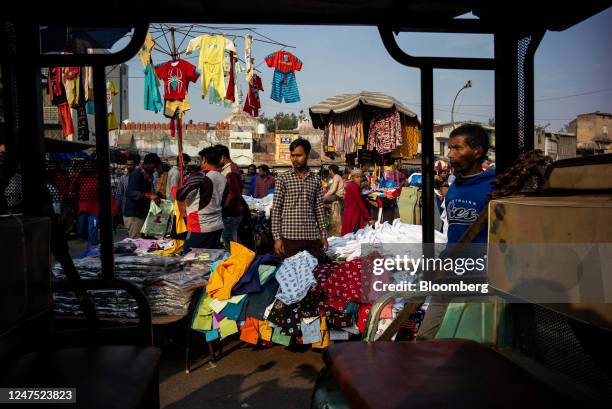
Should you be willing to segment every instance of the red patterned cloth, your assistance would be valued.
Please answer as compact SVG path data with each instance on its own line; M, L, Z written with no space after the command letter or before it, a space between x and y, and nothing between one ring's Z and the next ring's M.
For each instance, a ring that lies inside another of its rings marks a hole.
M398 111L394 109L381 110L375 112L370 123L367 146L368 150L375 150L380 154L391 152L402 145L403 141L401 129L401 124L400 115Z
M317 267L314 272L318 285L324 293L326 297L326 304L332 308L341 312L345 311L348 303L352 301L361 302L361 259L356 259L340 265L329 264Z
M364 333L368 317L372 307L372 304L364 304L359 306L358 310L357 321L357 326L360 332L360 333Z

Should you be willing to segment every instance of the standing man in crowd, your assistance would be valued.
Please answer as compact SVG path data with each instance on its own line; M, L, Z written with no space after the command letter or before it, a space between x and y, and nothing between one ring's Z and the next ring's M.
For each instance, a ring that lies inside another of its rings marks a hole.
M479 214L485 209L488 203L488 194L493 190L492 183L495 178L494 170L483 171L482 164L486 159L489 146L489 139L487 133L481 126L473 124L465 124L452 131L449 138L449 151L448 155L450 163L456 174L455 182L449 187L444 199L445 210L448 226L448 248L458 243L462 236L478 218ZM422 339L429 339L434 337L440 327L448 305L443 298L430 303L418 335ZM487 244L487 226L485 225L472 242L483 245ZM476 254L486 249L468 249L469 257L481 257L483 254Z
M456 176L455 181L448 189L445 200L449 226L448 235L448 244L457 243L461 237L488 204L488 195L493 189L491 184L495 178L495 171L483 171L482 164L486 159L489 146L488 134L481 126L473 124L465 124L451 132L449 140L449 158L451 165L455 170ZM487 230L485 226L474 239L472 243L487 243Z
M124 166L124 172L122 176L120 176L117 187L115 198L116 203L119 208L119 212L124 216L124 211L126 198L126 194L128 185L129 177L133 172L140 162L140 156L137 154L129 154L129 155Z
M247 174L243 175L243 183L242 194L244 195L248 195L249 193L249 189L251 182L256 176L256 167L254 164L250 164L247 170Z
M282 257L290 257L306 249L315 257L322 260L328 247L324 217L321 178L309 169L308 162L311 146L307 140L299 138L293 141L289 146L293 169L280 175L277 179L271 217L275 253Z
M172 189L180 184L180 169L179 165L180 157L177 156L176 166L174 164L170 170L169 169L165 195L166 193L166 199L173 200ZM187 175L187 165L191 162L191 158L188 154L184 153L182 154L183 160L183 176Z
M344 194L345 185L343 180L340 174L339 168L336 164L329 165L329 174L331 181L328 188L326 193L323 198L324 203L328 203L330 204L343 198Z
M159 202L161 195L157 192L153 192L152 186L153 174L161 164L160 158L155 153L149 153L144 157L143 164L135 169L129 176L125 199L123 218L125 227L128 229L128 234L130 238L135 239L140 237L140 232L143 226L148 213L151 200Z
M220 157L220 164L222 168L222 174L226 177L227 185L227 195L223 205L223 209L222 213L224 226L222 235L225 248L228 252L230 249L230 241L236 242L238 238L238 229L242 220L243 209L241 201L242 178L239 168L231 159L228 147L223 145L216 145L215 148Z
M267 165L263 164L258 167L259 173L251 182L251 185L249 189L249 193L252 197L257 198L263 198L269 194L273 190L275 186L275 180L274 176L270 175L270 170Z
M190 175L185 184L177 189L176 198L179 201L187 200L187 227L188 233L184 245L184 253L188 252L192 248L202 248L215 249L219 247L223 229L222 208L227 195L227 178L221 173L220 164L220 156L217 150L211 146L199 152L201 160L201 170Z

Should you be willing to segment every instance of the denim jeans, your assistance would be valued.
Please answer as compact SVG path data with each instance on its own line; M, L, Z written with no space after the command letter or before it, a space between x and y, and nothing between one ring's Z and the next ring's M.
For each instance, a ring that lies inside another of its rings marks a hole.
M224 227L222 235L224 243L225 248L228 252L230 249L230 242L233 241L237 242L238 232L239 227L242 220L242 215L238 215L240 216L223 217L223 221Z
M99 244L98 231L99 228L98 223L98 216L87 213L80 213L78 217L79 234L83 239L87 240L88 245L87 246L88 248Z

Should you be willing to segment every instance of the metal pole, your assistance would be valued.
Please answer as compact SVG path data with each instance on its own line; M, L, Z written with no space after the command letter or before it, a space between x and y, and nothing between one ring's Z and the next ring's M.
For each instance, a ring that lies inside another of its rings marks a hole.
M454 111L455 105L457 98L461 92L462 91L467 88L471 87L471 80L468 80L468 81L457 93L454 98L451 111L451 125L453 129L455 129L454 122Z
M423 246L424 254L426 258L433 248L429 243L434 243L434 193L433 189L434 173L434 165L432 160L434 156L433 135L433 121L434 117L433 98L433 67L429 66L421 67L421 105L422 109L421 116L422 121L421 136L421 161L423 180L423 193L422 224Z
M175 61L178 59L178 55L177 53L175 41L175 37L174 32L175 34L175 28L170 28L171 40L171 46L172 60Z
M114 277L113 237L112 222L111 195L110 176L109 170L110 168L109 141L107 117L106 92L106 81L105 66L96 64L93 68L96 145L98 177L99 209L100 243L102 275L103 279L111 281Z

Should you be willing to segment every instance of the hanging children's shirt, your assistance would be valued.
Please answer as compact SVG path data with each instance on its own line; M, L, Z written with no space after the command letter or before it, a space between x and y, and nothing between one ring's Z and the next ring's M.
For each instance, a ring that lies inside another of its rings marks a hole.
M84 85L82 81L78 81L79 96L78 100L77 113L77 130L78 140L83 141L89 141L89 125L87 117L85 96L84 95ZM83 72L83 70L80 71Z
M270 67L275 69L273 79L271 95L271 99L280 102L284 102L291 103L300 101L300 97L294 72L302 69L302 62L295 56L289 52L283 51L278 51L265 57L266 64Z
M192 64L184 60L180 59L176 61L169 61L157 67L155 70L156 75L165 83L164 88L164 100L182 100L186 97L189 82L196 82L200 75L196 67Z
M231 41L222 36L216 35L202 35L191 40L186 50L186 54L190 54L195 50L200 49L198 68L202 74L202 97L206 95L209 85L212 84L220 96L225 96L226 92L225 88L223 68L223 63L226 46L235 49Z
M62 70L63 74L64 88L65 86L66 96L68 103L71 108L78 108L79 104L80 94L80 67L64 67Z
M226 95L223 96L219 95L215 87L211 84L208 90L209 100L209 104L221 106L227 108L233 107L232 100L228 100L227 96L230 92L229 84L232 79L230 77L230 72L234 69L230 65L230 55L234 52L230 51L229 54L225 56L224 67L224 82L226 90Z
M145 75L144 98L144 109L157 113L162 109L163 105L162 98L159 89L159 81L156 75L155 76L155 71L151 63L148 63L144 71Z
M254 71L252 56L252 37L249 33L245 35L245 40L244 53L246 65L246 71L247 69L246 78L247 82L250 83L253 77Z
M251 83L249 83L249 88L247 96L243 110L248 113L254 117L259 117L259 110L261 107L259 96L259 91L263 91L262 83L260 77L256 74L254 74Z
M63 130L63 135L67 138L71 137L74 133L74 129L72 120L70 107L67 101L66 92L62 79L62 70L59 66L53 68L49 68L48 75L48 89L49 95L52 105L57 106L59 119Z
M151 52L155 45L155 42L151 34L152 33L147 33L144 43L140 50L139 50L138 54L144 69L151 61Z
M93 67L83 67L83 79L84 93L84 97L86 101L93 101Z
M235 91L234 64L235 54L232 50L229 53L229 79L225 96L225 99L231 101L235 101Z
M53 68L49 68L48 75L48 90L50 98L52 104L57 106L63 103L67 102L66 93L64 85L62 79L62 70L58 66Z
M118 129L118 123L115 115L113 109L113 100L114 96L118 94L117 88L113 81L107 80L106 85L107 112L108 126L108 131Z

